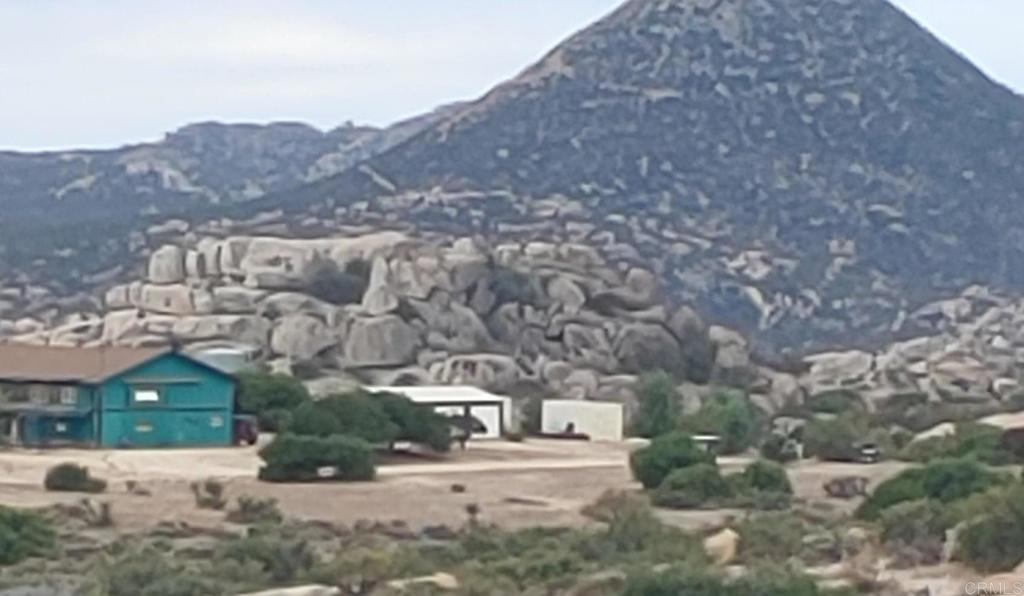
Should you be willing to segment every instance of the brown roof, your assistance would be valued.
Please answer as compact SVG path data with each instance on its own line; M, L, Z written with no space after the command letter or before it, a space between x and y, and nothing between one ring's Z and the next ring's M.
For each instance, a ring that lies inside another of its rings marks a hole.
M101 347L89 348L36 346L16 344L0 344L0 380L11 382L65 382L98 383L170 351L168 348L147 348Z

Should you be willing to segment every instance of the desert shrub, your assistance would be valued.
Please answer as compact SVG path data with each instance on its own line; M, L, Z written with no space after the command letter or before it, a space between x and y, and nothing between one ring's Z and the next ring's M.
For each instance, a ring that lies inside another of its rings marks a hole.
M310 545L304 540L288 537L275 532L256 534L227 543L217 555L218 560L235 562L241 565L250 565L260 570L272 583L279 584L296 581L313 568L316 560Z
M1003 484L1008 480L1007 476L993 472L971 459L936 460L923 467L909 469L881 483L858 508L856 515L862 519L878 519L884 510L900 503L924 499L931 499L944 503L950 503Z
M334 435L329 437L303 436L286 433L278 436L269 444L259 451L265 465L260 469L259 476L262 480L276 482L301 481L313 481L324 477L337 480L352 481L372 480L375 475L375 465L374 450L370 444L359 438L341 435Z
M212 596L223 592L210 580L193 573L179 565L164 553L154 549L144 549L127 554L112 561L100 571L102 593L112 596Z
M716 434L722 439L717 449L723 454L733 454L743 452L756 443L760 429L760 416L745 394L735 391L720 391L711 396L694 415L682 418L682 429L695 434Z
M44 481L44 486L47 490L54 491L97 493L105 491L107 484L105 480L92 477L89 472L88 468L69 462L65 462L52 467L47 471Z
M15 509L10 507L0 506L0 565L9 565L17 563L28 557L43 555L53 548L55 541L55 533L50 524L46 519L34 512Z
M962 519L965 525L958 535L956 557L982 572L993 572L1006 571L1016 568L1024 557L1024 485L1014 484L975 495L954 507L958 519Z
M945 506L936 501L927 499L901 502L882 511L879 521L882 529L881 536L883 543L888 550L894 554L901 565L912 566L937 564L941 559L946 530L949 520L949 514Z
M238 381L237 394L237 402L240 410L257 416L261 430L275 432L284 428L290 419L292 411L311 400L310 396L304 385L296 378L288 375L259 372L240 372L237 376Z
M687 433L674 432L656 437L649 445L632 453L630 459L630 464L634 477L648 489L656 488L674 470L698 464L714 464L714 456L703 449Z
M851 461L856 459L858 455L856 446L867 435L868 429L862 418L856 414L848 413L834 418L813 418L805 427L803 433L805 456L816 457L826 461Z
M952 435L932 437L911 443L900 451L899 457L908 461L924 462L939 458L954 458L971 457L981 462L991 465L1005 465L1015 462L1016 456L1003 445L1003 431L997 427L974 423L962 423L956 425Z
M257 524L271 524L280 523L283 519L283 515L278 506L277 500L273 498L260 498L243 495L237 498L237 507L227 513L226 518L229 522L248 525Z
M355 260L347 264L343 271L333 260L321 259L311 264L307 270L305 279L306 293L326 302L337 305L359 303L362 299L369 281L369 268L365 262L359 260Z
M221 510L226 506L227 502L224 496L224 484L214 478L209 478L202 482L193 482L190 486L193 493L196 506L201 509L206 509Z
M633 419L633 434L640 437L653 438L676 430L679 420L679 406L680 396L674 383L669 375L663 372L648 373L642 377L638 393L639 403L638 409Z
M583 509L584 515L605 524L605 529L594 536L584 536L581 545L587 559L609 560L620 556L644 552L650 561L683 561L704 562L705 556L702 544L694 536L663 525L657 518L646 500L638 496L625 492L608 490L594 502Z
M672 471L663 481L652 494L652 500L657 506L673 508L694 508L718 503L734 495L732 487L721 474L717 466L713 464L702 463Z
M796 460L799 456L797 442L784 435L779 433L772 433L763 441L760 451L762 457L770 461L781 463L788 463Z
M790 513L773 512L754 515L742 521L737 527L737 531L740 536L740 547L739 556L747 563L770 561L771 562L783 562L800 554L803 547L803 538L807 530L803 521Z
M762 460L758 460L747 466L741 475L743 483L749 490L756 492L789 494L793 493L792 485L784 468L777 464Z

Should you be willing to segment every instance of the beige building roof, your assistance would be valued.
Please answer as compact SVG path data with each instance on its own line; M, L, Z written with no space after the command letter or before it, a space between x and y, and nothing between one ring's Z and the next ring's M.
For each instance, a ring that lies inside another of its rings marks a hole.
M38 346L15 344L0 344L0 381L56 383L61 382L86 383L99 383L163 354L170 352L170 348L147 348L101 347L89 348Z

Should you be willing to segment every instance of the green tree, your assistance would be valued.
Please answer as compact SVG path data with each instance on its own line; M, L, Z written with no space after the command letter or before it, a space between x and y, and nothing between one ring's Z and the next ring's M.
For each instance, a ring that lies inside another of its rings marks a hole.
M817 417L809 421L803 430L804 452L806 457L817 457L823 460L843 462L855 460L858 456L856 445L868 435L868 427L862 414L857 411L850 411L836 417Z
M652 438L674 431L678 428L680 395L671 377L666 372L657 372L644 375L641 379L639 391L639 408L635 415L633 425L633 433L638 436Z
M435 451L444 452L449 451L451 444L451 425L446 417L437 413L430 407L415 403L404 396L392 393L381 392L373 394L371 398L377 401L383 411L398 428L397 440L410 442L428 446Z
M237 375L238 382L237 401L240 410L257 416L262 430L273 432L281 430L290 419L293 411L302 404L310 401L310 396L304 385L297 379L288 375L259 372L242 372Z
M387 445L398 439L401 429L388 415L380 403L372 396L366 392L358 391L352 393L335 395L315 401L306 402L296 409L287 428L288 432L299 435L308 435L324 437L335 435L348 435L360 438L374 445Z
M760 423L758 414L746 395L737 391L720 391L711 396L693 416L683 417L682 428L694 434L714 434L722 438L718 449L725 454L733 454L742 452L754 445L758 436Z
M634 477L648 489L656 489L672 471L698 464L714 464L714 456L698 445L688 433L674 432L655 437L649 445L634 452L629 459Z

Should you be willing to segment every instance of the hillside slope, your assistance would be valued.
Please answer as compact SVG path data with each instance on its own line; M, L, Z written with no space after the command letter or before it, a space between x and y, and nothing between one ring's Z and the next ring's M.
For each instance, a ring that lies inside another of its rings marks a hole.
M691 238L684 255L663 263L667 277L721 319L796 340L820 334L848 340L850 331L873 336L899 324L902 311L975 282L1016 287L1024 285L1024 271L1014 265L1022 255L1024 166L1016 156L1024 153L1024 100L994 82L884 0L633 0L605 19L571 38L529 69L450 118L359 168L306 189L290 199L312 205L326 198L360 200L381 195L475 189L532 201L560 195L580 201L586 212L570 215L605 229L624 219L644 233L630 238L647 258L662 259L679 238Z

